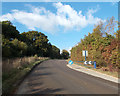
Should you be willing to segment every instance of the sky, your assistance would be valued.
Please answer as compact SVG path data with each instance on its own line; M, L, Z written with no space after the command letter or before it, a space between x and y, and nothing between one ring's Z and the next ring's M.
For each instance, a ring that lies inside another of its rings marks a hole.
M117 19L118 21L118 3L112 2L2 2L2 14L0 17L0 21L9 20L11 21L14 26L16 26L17 29L20 33L25 32L31 31L33 30L44 33L46 36L47 34L50 43L56 46L61 50L65 49L69 51L74 46L82 39L83 39L85 35L88 35L88 32L92 33L95 24L98 24L99 21L101 21L105 22L106 19L111 17L114 16L116 21Z

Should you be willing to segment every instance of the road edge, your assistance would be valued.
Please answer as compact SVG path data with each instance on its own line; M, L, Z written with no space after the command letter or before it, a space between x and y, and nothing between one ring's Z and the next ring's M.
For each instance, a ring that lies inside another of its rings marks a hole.
M77 71L82 72L88 74L88 75L92 75L92 76L98 77L106 80L111 81L115 83L118 83L119 84L120 83L120 79L108 75L106 74L99 73L93 70L90 70L91 69L83 68L96 73L96 74L92 74L87 72L87 71L85 71L72 67L70 64L65 65L68 67ZM103 75L107 77L105 78L102 76ZM79 66L79 67L82 67L82 66ZM99 74L102 74L102 75L99 75ZM98 74L97 76L96 74Z
M50 60L48 59L44 60L43 60L36 64L31 68L32 69L28 71L20 80L15 83L15 87L17 87L10 93L14 94L20 85L31 72L40 64L45 61Z

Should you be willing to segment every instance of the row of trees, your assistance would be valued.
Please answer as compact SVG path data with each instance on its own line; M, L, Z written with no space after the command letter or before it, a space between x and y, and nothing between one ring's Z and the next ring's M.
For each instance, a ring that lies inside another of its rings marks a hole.
M120 40L118 38L118 33L120 33L120 30L118 30L115 32L116 27L115 27L117 23L114 18L115 17L113 17L109 19L104 23L100 22L99 24L94 27L96 28L94 28L92 33L88 33L88 36L84 36L86 37L80 41L77 46L74 46L71 50L71 59L74 61L84 61L84 57L82 55L82 50L88 50L88 54L87 61L95 61L97 62L97 66L100 67L109 67L110 70L114 70L120 68L119 62L120 60L119 56L120 56L118 52L119 52L118 49L119 46L118 45L120 44Z
M60 54L60 49L50 43L46 35L40 32L36 31L32 31L24 32L20 34L20 33L17 29L16 31L16 27L12 25L13 24L9 21L4 21L0 22L0 23L2 26L2 56L6 58L20 57L27 56L33 56L35 55L44 57L59 58L64 58L64 59L68 58L69 54L68 52L64 52L66 50L63 50L62 54ZM66 57L63 55L67 53L68 54Z

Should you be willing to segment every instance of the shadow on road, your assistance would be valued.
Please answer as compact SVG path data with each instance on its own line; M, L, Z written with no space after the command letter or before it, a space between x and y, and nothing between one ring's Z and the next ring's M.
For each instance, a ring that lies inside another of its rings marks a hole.
M35 74L34 73L32 77L34 77L32 78L36 77L48 75L52 75L52 73L36 73Z
M48 61L46 61L39 65L35 68L34 69L31 73L32 74L29 74L27 78L24 82L19 89L21 91L18 91L18 93L33 94L52 94L61 93L59 92L64 91L64 89L58 86L58 87L53 85L53 86L51 85L55 83L52 81L54 76L57 74L56 73L50 70L55 70L53 66L52 66L54 63L53 61L49 62L50 63L49 65L51 66L48 66ZM21 88L23 89L25 90L21 90ZM62 64L61 62L60 64ZM47 66L45 66L46 64ZM59 69L59 66L58 67Z
M51 88L47 88L45 89L35 89L30 91L31 94L53 94L59 92L63 90L62 88L57 88L55 89Z
M42 85L44 85L44 81L42 80L41 79L45 77L47 77L53 74L53 73L42 72L41 69L46 69L49 67L43 67L39 68L36 72L35 70L29 77L27 84L29 88L29 90L27 90L27 93L30 94L51 94L64 90L61 88L53 88L55 89L51 88L43 88Z
M51 67L39 67L34 70L41 70L46 69Z

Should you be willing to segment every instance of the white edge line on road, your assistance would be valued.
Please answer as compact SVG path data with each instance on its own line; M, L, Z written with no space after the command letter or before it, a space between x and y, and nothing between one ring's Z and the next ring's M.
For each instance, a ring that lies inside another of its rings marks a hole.
M104 77L93 73L89 73L86 71L85 71L78 69L72 67L71 65L67 64L68 67L77 71L79 71L87 74L92 75L96 77L97 77L107 80L117 83L120 83L120 79L110 76L106 74L102 74L101 72L101 74L104 75ZM90 70L89 68L89 70L94 72L94 70ZM100 74L99 72L96 73L99 73ZM95 70L95 72L96 72L96 71Z

